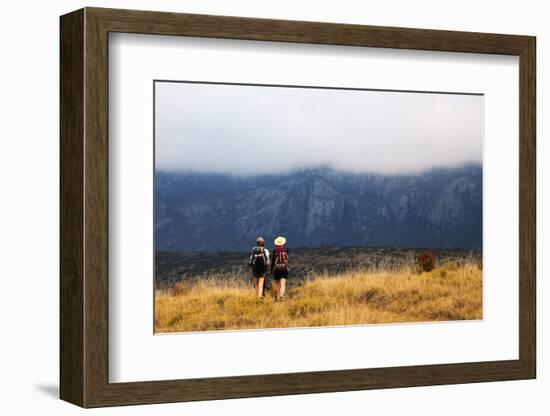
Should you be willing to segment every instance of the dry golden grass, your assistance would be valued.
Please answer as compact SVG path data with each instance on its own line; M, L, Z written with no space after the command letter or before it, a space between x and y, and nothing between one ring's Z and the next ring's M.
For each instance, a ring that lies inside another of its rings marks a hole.
M196 283L178 283L171 291L158 291L156 298L156 313L155 322L156 332L178 332L239 329L330 326L358 324L393 323L459 320L476 320L482 318L482 272L477 264L458 265L452 263L421 274L410 269L346 273L338 276L322 276L293 287L287 292L284 302L275 302L268 296L262 303L256 300L249 279L235 280L203 280Z

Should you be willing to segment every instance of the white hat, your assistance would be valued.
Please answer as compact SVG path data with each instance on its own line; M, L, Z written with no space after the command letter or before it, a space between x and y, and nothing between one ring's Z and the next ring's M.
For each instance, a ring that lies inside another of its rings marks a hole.
M286 238L282 237L284 236L279 236L274 240L274 244L277 246L281 246L285 245L286 241Z

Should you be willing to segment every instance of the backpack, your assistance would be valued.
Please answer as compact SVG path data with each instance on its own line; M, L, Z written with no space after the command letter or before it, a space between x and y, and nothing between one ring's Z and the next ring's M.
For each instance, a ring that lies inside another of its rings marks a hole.
M268 261L266 253L264 247L254 247L249 261L249 265L252 266L255 271L263 271L267 269Z
M274 269L277 270L283 270L288 271L289 269L289 258L287 249L283 247L278 247L275 249L274 256Z

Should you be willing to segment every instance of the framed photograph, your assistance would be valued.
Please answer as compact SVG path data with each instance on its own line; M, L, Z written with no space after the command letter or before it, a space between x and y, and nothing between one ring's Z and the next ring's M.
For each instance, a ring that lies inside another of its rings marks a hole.
M525 379L536 378L535 171L535 37L525 36L90 8L61 16L61 147L60 398L83 407L93 407Z

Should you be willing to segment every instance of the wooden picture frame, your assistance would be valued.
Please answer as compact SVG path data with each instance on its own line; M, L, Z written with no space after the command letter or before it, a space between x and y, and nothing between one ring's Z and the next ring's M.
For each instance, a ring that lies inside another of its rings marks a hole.
M60 398L83 407L93 407L328 392L536 378L536 279L535 270L536 237L535 60L536 42L534 37L523 36L278 20L91 8L86 8L62 16L60 20L60 107L61 163L60 170L61 204L60 223ZM514 55L519 57L520 74L519 87L520 153L519 206L519 359L515 360L330 371L123 383L109 383L108 374L108 170L108 35L115 32L339 45L456 52Z

